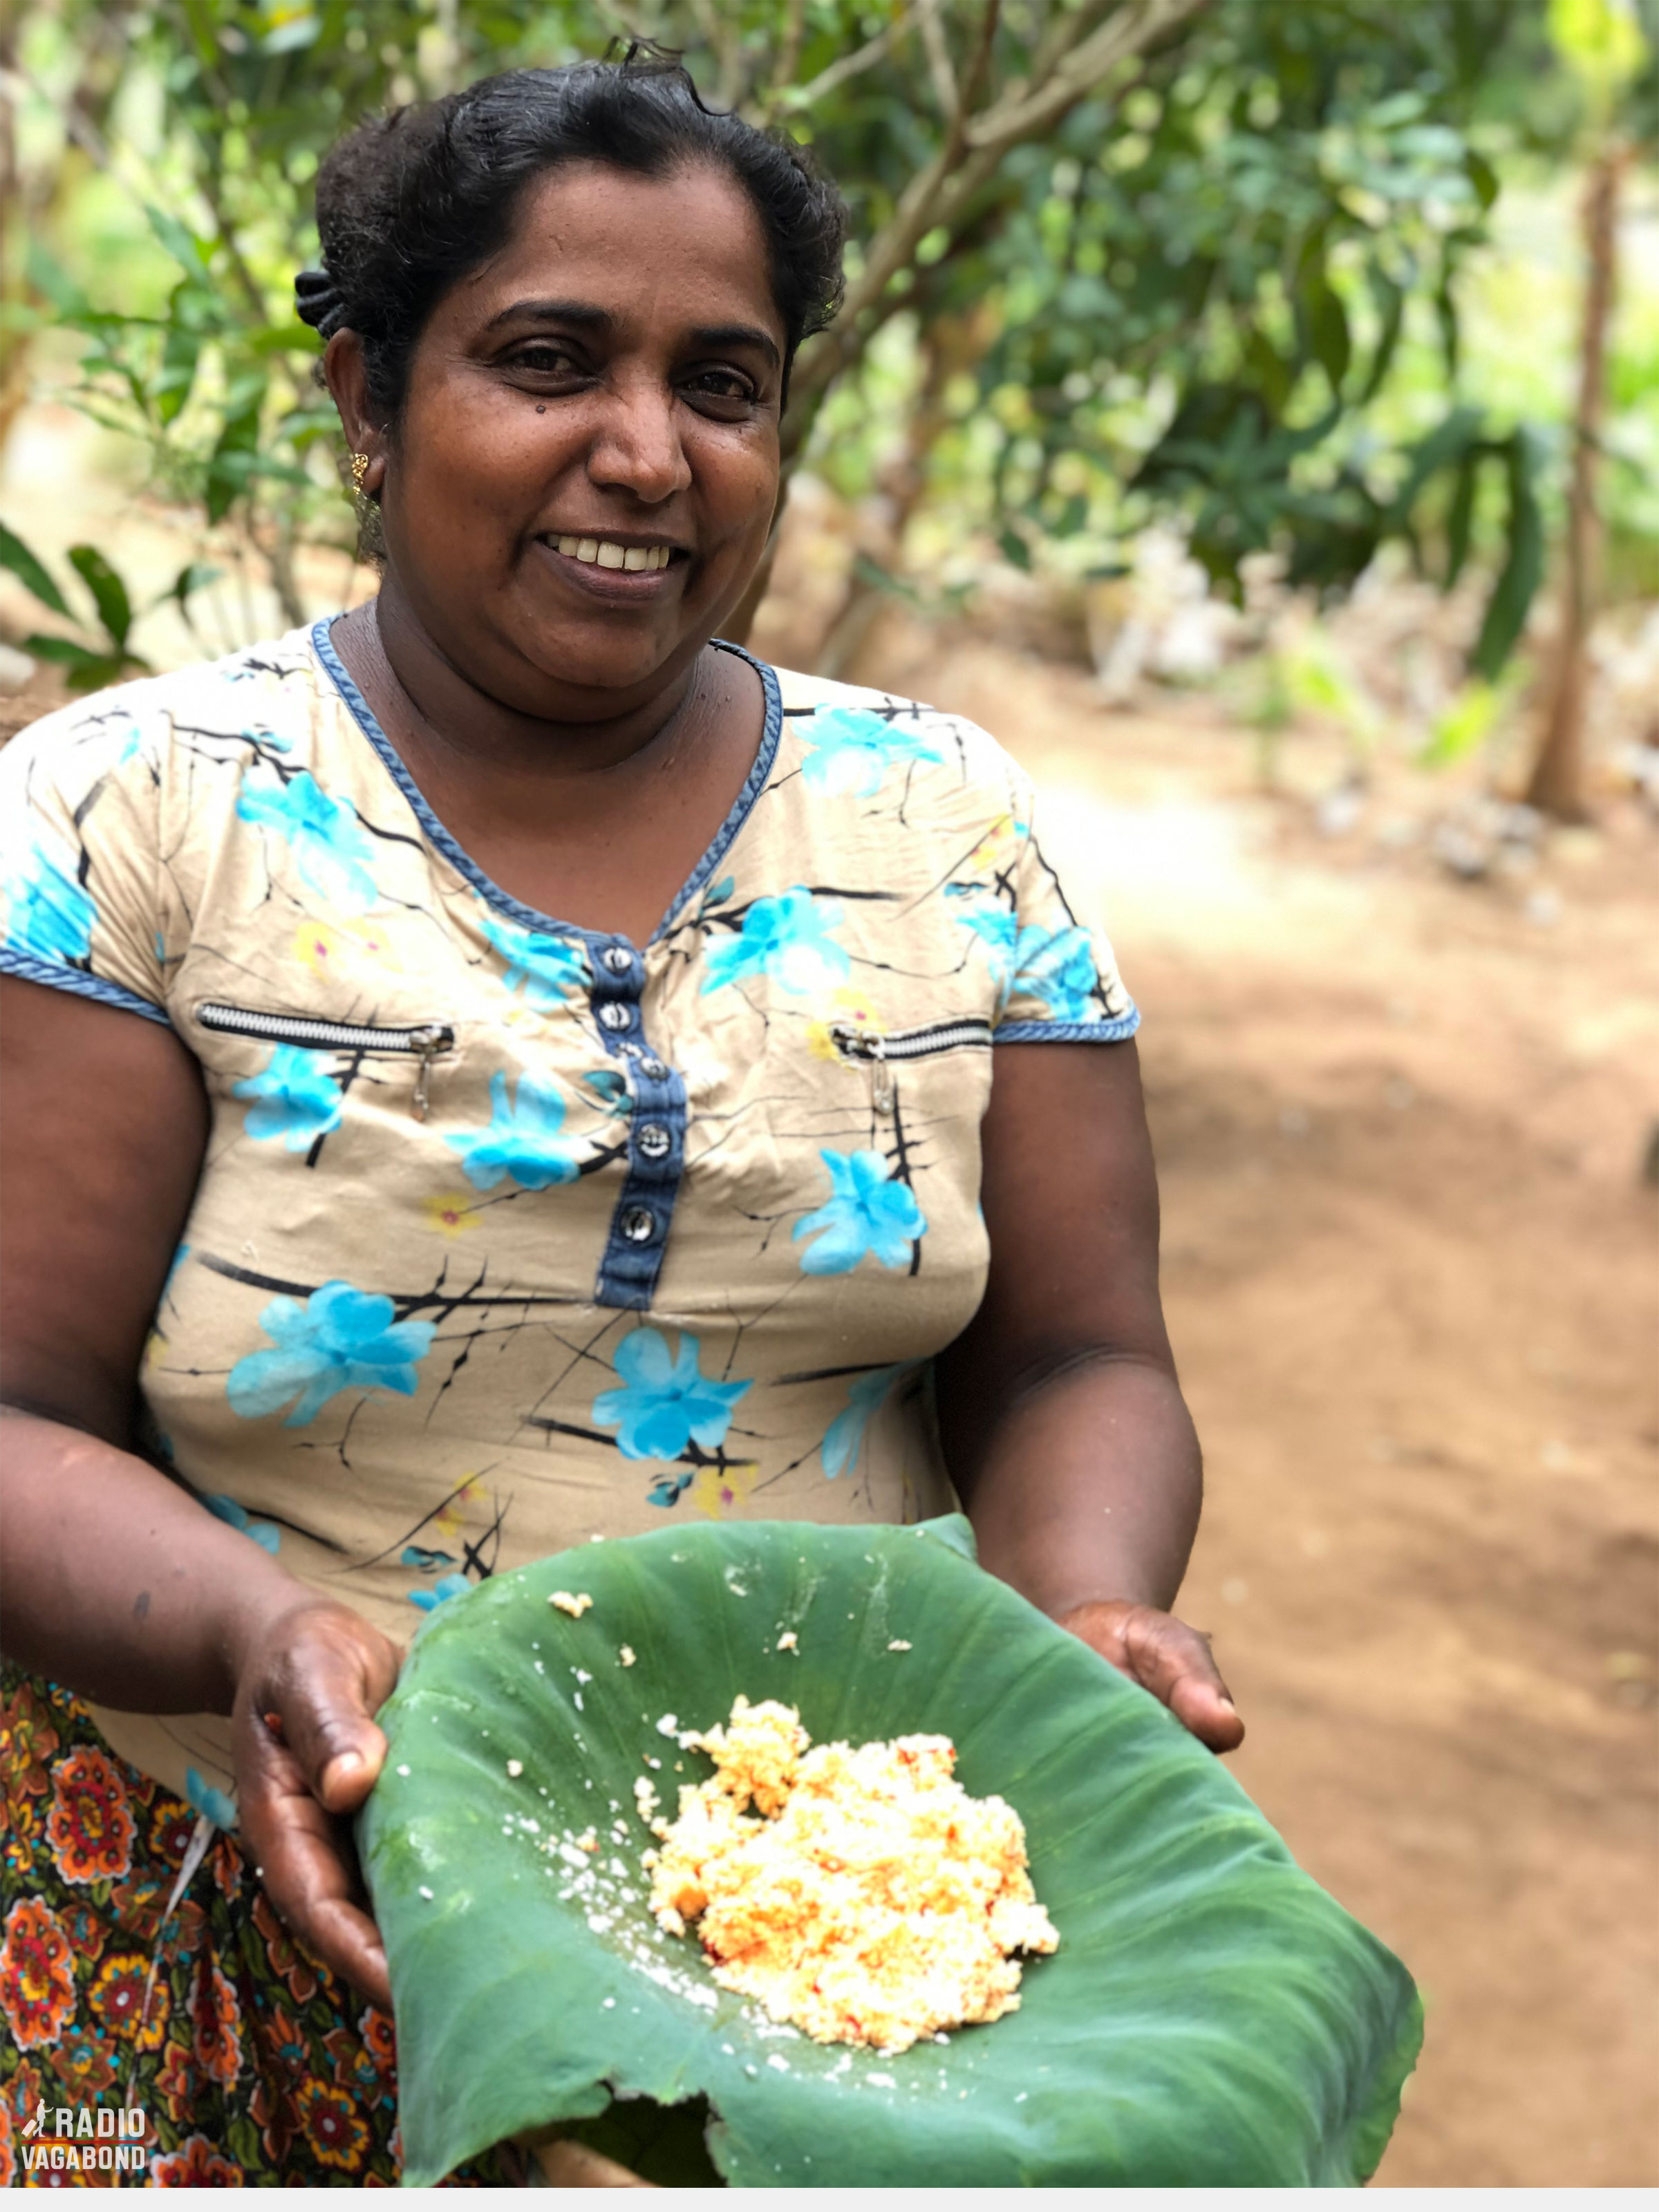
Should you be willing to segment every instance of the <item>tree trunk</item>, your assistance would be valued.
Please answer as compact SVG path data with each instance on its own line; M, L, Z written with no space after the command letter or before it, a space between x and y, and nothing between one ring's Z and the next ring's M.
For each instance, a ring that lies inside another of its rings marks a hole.
M1616 287L1617 228L1620 191L1630 151L1611 145L1600 154L1591 167L1583 210L1587 278L1579 359L1580 371L1565 548L1561 625L1551 675L1541 740L1525 793L1528 804L1556 819L1571 822L1585 819L1583 733L1588 637L1593 613L1600 526L1595 495L1596 468L1605 404L1607 342Z

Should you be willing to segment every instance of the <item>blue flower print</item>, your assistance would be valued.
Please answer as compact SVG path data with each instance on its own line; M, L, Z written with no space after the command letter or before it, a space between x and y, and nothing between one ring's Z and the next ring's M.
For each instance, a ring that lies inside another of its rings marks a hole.
M710 944L707 957L708 972L702 988L704 994L753 975L764 975L794 996L844 983L851 969L848 956L831 934L842 923L841 908L833 901L819 901L805 887L796 886L779 896L758 899L745 911L740 933Z
M921 1364L911 1359L873 1370L850 1384L848 1407L829 1425L820 1448L821 1464L830 1480L855 1469L868 1421L885 1401L896 1380Z
M944 757L917 733L866 710L833 708L820 712L798 726L806 756L801 773L808 788L824 794L850 793L863 799L874 796L888 770L896 763L941 763Z
M11 949L57 964L85 962L89 956L92 930L98 916L95 903L76 876L66 849L56 854L37 839L5 883L8 912L6 940Z
M913 1242L926 1233L927 1224L913 1192L906 1183L895 1180L892 1165L879 1151L864 1150L845 1155L824 1149L819 1154L831 1177L832 1196L825 1205L796 1223L793 1239L824 1232L800 1257L803 1272L817 1276L850 1272L868 1252L884 1267L908 1266Z
M582 942L501 922L485 915L479 919L483 935L507 963L503 981L510 992L523 988L526 1004L533 1011L544 1012L559 1006L568 994L586 988L592 974Z
M302 881L340 912L362 913L375 903L379 893L368 865L374 848L351 803L329 796L307 770L284 782L274 769L259 767L246 775L236 806L239 819L273 830L289 842Z
M340 1126L343 1091L318 1053L297 1047L277 1045L263 1072L234 1085L233 1096L252 1102L245 1118L245 1132L256 1141L281 1138L289 1152L304 1152L316 1139Z
M752 1386L750 1381L722 1382L704 1378L700 1370L698 1341L690 1332L681 1332L677 1354L671 1356L666 1338L654 1328L640 1327L619 1345L613 1364L624 1386L601 1393L593 1402L593 1418L601 1426L618 1428L617 1448L631 1460L680 1458L693 1442L710 1452L725 1442L735 1406Z
M239 1503L228 1496L215 1494L201 1494L200 1501L214 1516L249 1537L268 1553L274 1555L278 1552L281 1531L270 1522L252 1520Z
M393 1322L394 1303L386 1296L361 1291L341 1279L325 1284L302 1304L285 1296L271 1301L259 1316L259 1326L272 1340L272 1347L244 1356L232 1369L227 1385L231 1408L241 1418L253 1419L268 1415L297 1396L284 1425L307 1425L334 1395L350 1389L383 1389L411 1396L417 1388L416 1364L429 1351L435 1324L422 1321Z
M1099 1018L1095 996L1099 984L1090 933L1080 927L1072 926L1049 930L1033 926L1019 931L1015 954L1014 991L1029 994L1044 1003L1049 1018L1064 1023L1084 1023Z
M431 1612L449 1600L465 1594L472 1586L465 1574L458 1572L445 1576L429 1589L418 1589L408 1592L410 1601L422 1611Z
M525 1189L538 1190L575 1180L580 1173L581 1146L559 1136L565 1115L565 1100L555 1086L539 1085L530 1074L520 1077L515 1099L509 1104L506 1074L499 1069L491 1079L492 1119L487 1130L447 1136L446 1142L463 1154L465 1176L477 1189L491 1190L508 1177Z
M1016 965L1017 924L1014 912L994 899L977 893L968 904L966 890L950 886L965 902L955 917L960 924L981 939L986 948L986 963L1003 1001L1008 994Z
M233 1830L236 1824L236 1809L234 1799L225 1793L209 1784L196 1768L190 1766L186 1774L186 1797L191 1807L221 1829Z

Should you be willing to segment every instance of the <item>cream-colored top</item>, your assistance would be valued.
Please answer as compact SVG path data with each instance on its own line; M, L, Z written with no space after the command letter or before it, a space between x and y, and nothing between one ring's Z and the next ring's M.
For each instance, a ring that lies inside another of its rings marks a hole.
M726 823L647 945L572 927L523 906L487 879L434 818L317 625L209 666L117 687L39 722L0 754L0 968L170 1024L204 1066L213 1121L201 1182L143 1360L149 1447L216 1515L399 1639L469 1583L579 1541L649 1529L679 1514L896 1522L946 1510L951 1497L931 1419L928 1362L970 1319L986 1280L978 1139L997 1043L1124 1038L1137 1023L1106 947L1077 924L1038 844L1024 776L981 730L913 702L762 667L769 713L755 769ZM234 1819L228 1723L100 1712L112 1746L222 1822Z

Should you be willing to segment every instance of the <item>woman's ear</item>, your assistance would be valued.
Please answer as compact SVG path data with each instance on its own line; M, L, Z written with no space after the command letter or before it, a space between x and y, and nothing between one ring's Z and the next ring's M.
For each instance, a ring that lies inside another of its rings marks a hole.
M371 417L366 362L359 333L348 328L337 331L328 343L322 362L323 375L337 409L351 454L367 458L367 467L360 473L354 468L354 486L359 492L372 495L379 489L386 465L385 430L374 424Z

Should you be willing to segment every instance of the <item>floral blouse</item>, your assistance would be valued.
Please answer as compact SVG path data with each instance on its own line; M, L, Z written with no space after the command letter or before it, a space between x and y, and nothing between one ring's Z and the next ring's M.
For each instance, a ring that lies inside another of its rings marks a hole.
M987 1276L979 1140L996 1045L1126 1039L1138 1023L1105 945L1078 923L1040 847L1026 779L991 738L949 713L757 664L768 705L758 757L726 820L647 944L568 925L526 906L491 883L439 823L334 652L326 622L212 665L114 688L38 722L0 753L0 969L170 1025L203 1066L212 1114L204 1171L143 1357L147 1448L222 1520L402 1641L425 1613L483 1577L587 1539L644 1531L676 1515L902 1522L948 1509L951 1495L931 1417L928 1362L975 1314ZM100 1712L112 1747L224 1824L234 1820L227 1722Z

